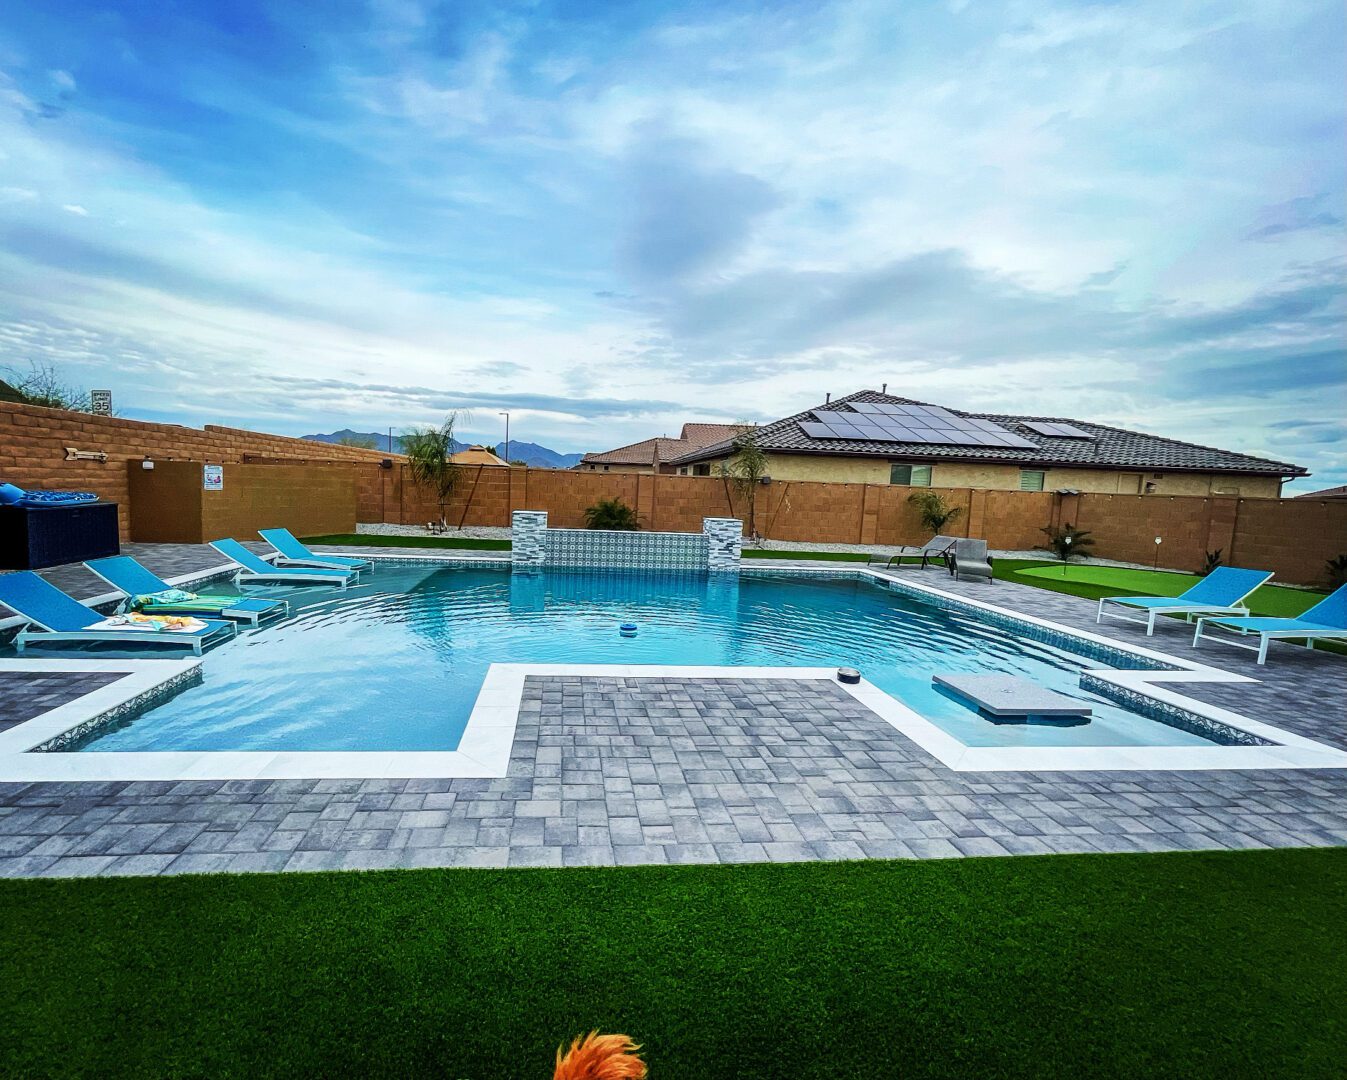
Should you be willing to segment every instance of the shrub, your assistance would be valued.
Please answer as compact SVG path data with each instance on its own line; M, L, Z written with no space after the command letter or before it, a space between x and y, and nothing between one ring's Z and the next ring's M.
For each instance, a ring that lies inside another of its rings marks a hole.
M1331 589L1335 589L1347 582L1347 554L1340 554L1334 558L1326 561L1325 567Z
M907 499L908 503L917 508L920 514L922 523L933 535L940 534L945 525L954 520L962 513L962 507L947 505L942 496L932 491L918 491L910 494Z
M1200 576L1204 577L1208 575L1223 564L1223 549L1217 549L1214 551L1206 551L1205 556L1204 564L1199 572Z
M1072 524L1068 523L1060 527L1047 526L1040 529L1049 537L1045 550L1050 550L1064 563L1077 556L1084 558L1088 557L1088 553L1085 549L1095 545L1090 532L1076 529Z
M618 497L600 500L585 510L584 516L587 528L597 530L636 531L639 527L635 511Z

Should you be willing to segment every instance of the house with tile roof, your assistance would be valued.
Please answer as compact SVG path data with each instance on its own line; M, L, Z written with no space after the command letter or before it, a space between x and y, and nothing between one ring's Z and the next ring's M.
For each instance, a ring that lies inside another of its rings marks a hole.
M1070 490L1099 493L1178 495L1223 495L1278 498L1284 481L1309 474L1301 466L1072 418L964 412L873 390L862 390L756 428L755 440L767 455L771 479L1015 490ZM682 475L713 474L734 454L734 435L661 460Z
M622 473L653 473L657 470L662 473L673 473L677 471L670 463L673 459L699 448L725 441L731 442L744 429L744 425L712 423L690 422L684 424L678 438L663 436L646 440L608 451L586 454L574 468L578 471Z

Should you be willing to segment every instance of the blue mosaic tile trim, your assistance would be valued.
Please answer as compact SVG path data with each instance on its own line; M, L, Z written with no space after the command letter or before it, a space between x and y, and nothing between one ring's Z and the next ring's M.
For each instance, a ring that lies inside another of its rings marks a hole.
M545 538L546 565L550 568L561 567L705 571L708 564L708 544L704 534L557 529L548 529Z
M67 752L76 751L92 742L112 728L129 724L145 712L162 704L184 690L201 683L203 676L199 666L174 676L152 688L31 748L28 752Z
M1185 670L1182 666L1149 658L1126 649L1087 639L1069 631L1053 629L1020 617L991 611L968 604L957 598L937 595L912 588L903 583L858 574L881 588L904 595L939 608L971 615L990 625L1013 630L1020 636L1118 668L1157 671Z
M429 557L404 557L369 555L364 557L373 563L381 563L392 566L424 566L454 568L471 568L510 569L513 563L508 557L494 558L474 558L452 557L441 558Z
M1161 701L1142 692L1117 685L1093 675L1081 673L1080 686L1125 708L1160 723L1200 736L1220 745L1269 746L1279 744L1249 732L1198 714L1168 702Z

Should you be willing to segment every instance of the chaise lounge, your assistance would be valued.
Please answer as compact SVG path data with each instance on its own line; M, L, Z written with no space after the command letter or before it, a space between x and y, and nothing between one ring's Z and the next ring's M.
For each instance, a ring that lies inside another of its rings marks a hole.
M258 625L261 619L273 615L289 615L289 602L283 599L198 595L175 588L156 575L130 556L115 556L86 562L84 566L126 597L125 605L147 614L207 616Z
M210 542L210 546L228 559L238 564L241 568L232 578L237 585L247 582L265 582L302 585L315 584L335 585L343 591L356 580L356 571L348 569L344 570L292 567L276 567L261 558L234 539L226 538Z
M358 578L359 572L373 568L368 560L340 556L317 554L313 552L286 528L259 530L259 535L279 553L273 564L280 566L294 566L352 570L356 572Z
M1156 618L1161 615L1183 615L1186 621L1191 621L1192 616L1247 616L1249 611L1243 600L1274 576L1272 572L1230 567L1219 567L1178 596L1161 597L1122 596L1101 598L1098 604L1096 622L1100 622L1105 616L1146 625L1148 637L1153 635ZM1146 612L1146 618L1137 618L1106 609L1106 605Z
M1250 617L1210 617L1198 619L1193 642L1195 648L1202 639L1219 641L1235 647L1257 652L1257 664L1264 664L1271 641L1276 639L1305 640L1308 648L1313 649L1315 640L1347 640L1347 585L1343 585L1296 618ZM1208 623L1219 628L1230 630L1242 636L1255 634L1260 638L1257 647L1226 637L1216 637L1203 631Z
M107 617L82 604L34 573L23 571L0 575L0 602L17 612L27 623L14 638L15 650L21 654L29 643L90 643L111 642L188 647L197 655L201 655L205 643L220 633L231 637L237 633L236 623L210 620L195 620L201 624L193 629L170 629L157 620L148 620L144 623L117 623L112 620L125 616Z
M885 565L885 569L894 568L895 561L900 569L904 564L903 559L919 560L916 564L920 569L925 569L930 562L936 561L946 554L956 541L955 537L936 535L919 548L906 546L898 553L889 557Z
M986 541L979 539L957 539L946 553L945 557L948 570L957 582L966 578L980 579L989 582L993 579L993 571Z

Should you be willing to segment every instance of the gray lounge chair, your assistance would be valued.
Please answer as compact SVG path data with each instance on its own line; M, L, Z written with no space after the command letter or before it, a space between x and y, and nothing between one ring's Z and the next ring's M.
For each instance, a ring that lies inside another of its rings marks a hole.
M903 564L902 559L920 560L917 565L924 570L930 562L938 560L947 553L956 541L955 537L937 535L920 547L904 546L903 550L889 558L885 564L886 569L894 567L895 561L900 568Z
M992 580L993 574L986 541L978 539L957 539L948 553L947 564L950 573L958 580L966 578Z

